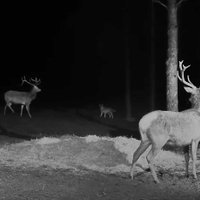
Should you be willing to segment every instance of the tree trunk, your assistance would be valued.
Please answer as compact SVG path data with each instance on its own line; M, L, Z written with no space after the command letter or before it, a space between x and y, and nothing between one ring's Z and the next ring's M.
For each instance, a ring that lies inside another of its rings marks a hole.
M151 67L150 70L150 81L151 85L150 92L151 92L150 95L150 104L151 110L155 110L155 106L156 102L155 104L156 99L155 94L156 96L155 85L155 52L154 48L155 40L155 34L154 25L155 27L154 20L154 5L152 1L150 1L151 5L151 23L150 23L151 25L150 30L151 28L150 39L151 37L150 58Z
M127 120L131 120L132 119L131 110L131 85L130 70L130 63L129 59L131 58L125 58L127 59L126 62L126 92L125 96L126 102L126 118ZM129 54L128 51L127 54Z
M125 62L125 97L126 115L126 119L128 120L133 120L131 112L132 111L131 100L131 72L130 67L131 69L130 54L130 11L129 0L126 0L125 4L124 13L124 40L125 56L124 54Z
M178 111L178 92L177 73L177 67L178 47L178 32L177 17L177 13L176 0L168 0L168 58L166 63L167 67L166 76L167 74L167 109L173 111Z

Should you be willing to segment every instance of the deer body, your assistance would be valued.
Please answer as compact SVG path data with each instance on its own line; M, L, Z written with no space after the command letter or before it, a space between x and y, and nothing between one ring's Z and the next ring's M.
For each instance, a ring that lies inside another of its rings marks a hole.
M12 91L12 90L5 92L4 97L6 104L4 110L4 116L6 113L6 109L8 106L13 113L14 111L11 106L13 104L20 104L21 106L21 110L20 115L21 117L23 113L23 109L25 105L28 114L31 119L30 109L29 107L32 101L36 98L37 94L37 93L41 91L41 89L36 86L37 85L32 84L24 79L23 82L26 82L32 85L32 88L30 92L16 91ZM37 83L39 82L37 79Z
M100 117L104 116L105 119L108 114L109 118L113 118L114 116L113 117L113 112L116 112L114 109L106 107L102 104L99 105L100 109Z
M191 143L192 139L196 139L200 138L200 113L199 113L195 110L187 110L183 112L161 111L154 111L143 116L139 122L139 128L141 135L142 139L150 139L152 142L155 137L158 138L162 136L164 141L164 139L172 145L178 146L182 146L187 145Z
M183 88L188 92L192 94L190 99L194 108L180 112L166 111L157 110L149 113L145 115L140 119L139 124L139 129L141 137L141 142L138 148L134 153L132 163L130 175L133 179L133 173L136 163L139 158L146 150L150 146L152 146L147 156L147 161L153 177L155 182L159 183L159 181L154 168L153 162L156 156L160 151L163 147L166 144L174 146L186 147L187 145L191 145L191 152L193 164L192 167L194 178L197 178L196 171L196 156L197 152L198 144L200 140L200 88L198 88L192 84L188 76L188 83L184 78L184 72L188 67L182 66L182 62L180 62L180 69L182 73L182 79L178 76L181 81L188 86ZM185 154L186 166L186 173L188 176L189 155L189 151Z

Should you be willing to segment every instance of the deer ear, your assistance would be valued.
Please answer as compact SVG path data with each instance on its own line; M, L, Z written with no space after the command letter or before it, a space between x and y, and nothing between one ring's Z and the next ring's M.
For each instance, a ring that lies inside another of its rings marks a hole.
M193 89L189 87L185 87L183 88L187 91L186 92L194 94L195 93L194 89Z

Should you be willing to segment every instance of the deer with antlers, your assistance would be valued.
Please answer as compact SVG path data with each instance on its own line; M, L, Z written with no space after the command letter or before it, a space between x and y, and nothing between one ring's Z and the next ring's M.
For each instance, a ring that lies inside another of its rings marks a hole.
M139 124L139 129L141 137L141 142L139 146L135 152L134 151L130 175L133 180L134 169L139 158L146 150L150 146L152 147L147 155L147 161L154 180L157 184L159 181L157 175L154 168L154 160L156 156L161 150L165 144L182 147L186 147L191 144L192 169L193 175L195 179L197 178L196 169L196 164L198 144L200 140L200 86L198 89L190 80L189 75L187 76L187 80L185 80L185 70L190 67L190 65L186 66L183 65L183 61L179 61L180 76L178 72L177 73L178 79L185 85L184 87L185 91L191 94L190 100L192 104L192 108L181 112L165 111L158 110L149 113L145 115L140 119ZM185 159L186 163L186 175L188 175L189 155L189 151L186 151Z
M24 82L32 86L32 88L29 92L17 91L12 91L12 90L5 92L4 97L6 104L4 110L4 116L6 113L6 109L8 106L13 113L15 112L11 106L13 104L19 104L21 105L21 109L20 116L22 116L24 106L25 106L28 114L31 119L30 109L30 107L29 109L31 103L36 97L38 92L42 91L41 90L38 86L41 82L40 79L36 78L35 79L31 78L28 82L24 76L22 79L22 86Z

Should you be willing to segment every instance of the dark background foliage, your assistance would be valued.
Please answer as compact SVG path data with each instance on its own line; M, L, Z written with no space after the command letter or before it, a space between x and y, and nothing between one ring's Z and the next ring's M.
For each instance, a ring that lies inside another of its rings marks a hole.
M165 82L165 67L167 44L167 10L159 4L154 4L154 22L151 21L152 8L151 0L143 1L113 1L99 0L95 1L89 0L76 0L63 3L42 3L30 2L24 3L8 2L3 5L1 32L1 47L2 51L1 68L0 91L2 95L6 90L11 89L23 90L26 87L21 87L21 78L24 74L28 77L38 77L42 79L40 102L47 102L51 103L56 102L67 105L103 102L107 100L118 100L124 98L125 88L125 77L126 47L124 43L125 37L125 26L126 20L128 18L130 55L132 94L144 94L145 98L149 95L151 82L150 78L152 49L154 50L154 62L156 66L156 72L155 77L156 81L157 105L160 109L164 104ZM179 58L185 60L185 64L191 64L192 66L188 71L193 82L198 86L200 85L200 33L199 29L200 9L200 2L196 0L183 1L178 13L179 29ZM155 33L155 41L152 43L151 31L153 25Z

